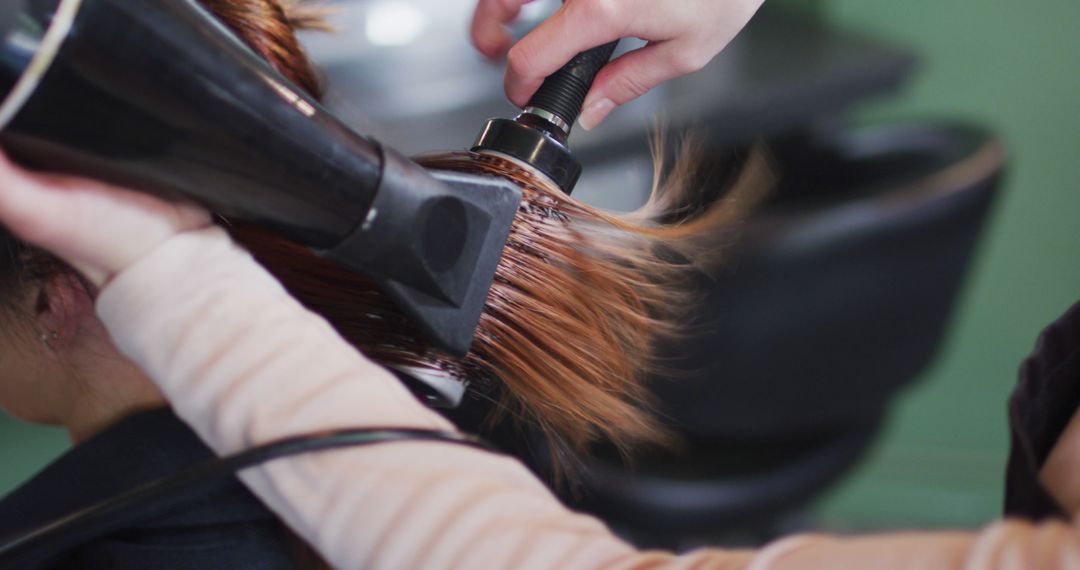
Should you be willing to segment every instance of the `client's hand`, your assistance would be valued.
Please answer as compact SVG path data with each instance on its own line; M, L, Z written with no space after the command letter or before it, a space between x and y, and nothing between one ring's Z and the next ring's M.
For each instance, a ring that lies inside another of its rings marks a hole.
M210 221L208 214L193 206L172 204L147 195L89 180L28 172L14 164L0 152L0 223L23 240L52 252L80 271L95 285L101 286L109 279L135 262L174 234L208 225Z
M664 81L701 69L735 37L765 0L567 0L554 15L511 47L512 39L502 27L517 17L523 5L533 0L479 0L471 27L471 36L476 48L489 58L496 58L509 51L505 85L507 96L518 106L524 106L546 77L557 70L579 52L625 37L635 37L650 41L647 46L619 57L601 71L586 99L580 121L583 128L590 129L600 123L612 109L638 97Z

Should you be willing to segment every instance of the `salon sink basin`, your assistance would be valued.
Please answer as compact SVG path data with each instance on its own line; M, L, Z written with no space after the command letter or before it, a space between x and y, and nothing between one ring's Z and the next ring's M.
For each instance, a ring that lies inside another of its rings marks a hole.
M841 477L866 450L898 390L918 378L937 353L996 192L1004 161L1003 147L990 133L971 126L951 124L907 124L792 137L771 143L781 181L774 195L746 225L726 270L698 279L704 298L684 336L662 348L672 373L651 383L660 410L684 441L679 449L648 452L629 470L609 448L598 446L577 507L596 513L643 545L675 548L693 541L705 541L726 529L759 529L765 539L778 517L791 512Z
M767 437L795 432L819 432L878 417L897 389L913 379L934 358L995 193L1003 162L1002 145L986 132L967 126L918 124L868 128L815 137L797 137L772 144L781 181L771 200L750 220L726 270L699 281L707 296L690 327L687 337L664 348L679 372L653 385L663 409L687 432L702 436Z

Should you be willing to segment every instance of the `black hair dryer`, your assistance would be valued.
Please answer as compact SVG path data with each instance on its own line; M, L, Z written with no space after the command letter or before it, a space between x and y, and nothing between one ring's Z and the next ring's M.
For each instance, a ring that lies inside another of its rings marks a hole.
M428 171L371 139L352 131L254 54L193 0L2 0L0 22L0 144L15 159L30 167L91 177L171 199L192 200L223 216L254 222L376 280L434 345L457 355L468 350L521 196L520 190L498 179Z

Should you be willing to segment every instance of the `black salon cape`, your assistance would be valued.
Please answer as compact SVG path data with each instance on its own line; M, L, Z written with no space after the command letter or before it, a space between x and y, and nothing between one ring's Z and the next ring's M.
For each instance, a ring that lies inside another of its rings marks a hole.
M1068 518L1061 507L1054 501L1038 480L1038 475L1050 452L1080 405L1080 301L1041 333L1034 351L1021 365L1019 383L1009 403L1009 417L1011 432L1011 452L1007 468L1005 515L1036 520L1051 518Z
M294 568L284 528L263 505L236 480L201 498L150 520L138 522L62 552L42 567L90 569L189 569L196 570L277 569ZM168 408L132 415L69 451L0 502L0 543L5 543L14 534L128 489L215 457L211 451Z

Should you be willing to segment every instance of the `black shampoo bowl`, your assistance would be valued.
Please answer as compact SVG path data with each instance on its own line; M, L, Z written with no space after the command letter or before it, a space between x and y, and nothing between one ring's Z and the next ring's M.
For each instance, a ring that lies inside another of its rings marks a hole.
M969 126L920 124L869 128L773 143L781 184L771 199L747 225L729 267L719 275L699 280L706 296L685 337L663 349L675 373L652 382L659 407L686 441L681 449L646 454L631 471L602 448L591 466L579 507L594 512L642 544L672 547L706 540L731 529L767 529L783 514L792 512L841 476L865 451L898 388L912 381L931 361L941 340L996 191L1004 162L1003 146L989 133Z

